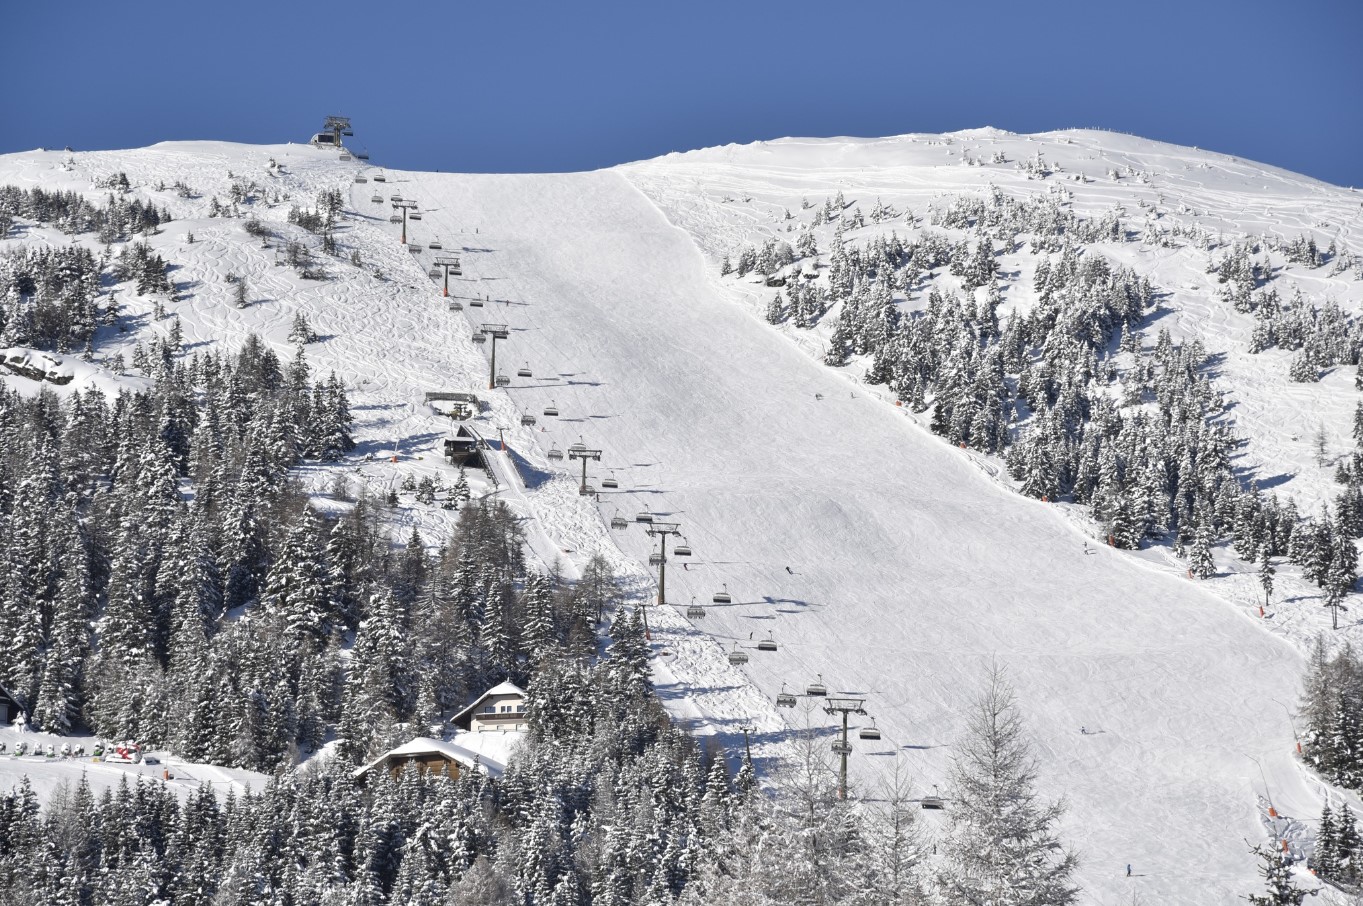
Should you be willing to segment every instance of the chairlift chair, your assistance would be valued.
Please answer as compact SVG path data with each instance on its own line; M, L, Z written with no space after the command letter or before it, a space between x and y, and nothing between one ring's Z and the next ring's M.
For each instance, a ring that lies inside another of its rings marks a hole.
M728 655L729 664L737 666L748 663L749 659L747 652L740 649L736 641L733 649Z
M775 703L777 707L793 708L796 704L796 698L794 694L787 691L784 682L781 692L776 696Z
M521 378L531 378L533 374L528 364L522 366L517 372L517 376Z
M449 302L449 311L463 311L463 304L456 300L451 299Z
M402 219L400 215L390 215L389 222L393 224L398 224L402 223Z
M664 562L664 558L661 553L654 552L649 554L649 566L656 566L660 565Z
M554 461L561 461L564 457L564 453L555 446L551 446L551 448L546 454L549 460Z
M379 171L378 173L372 176L372 180L378 183L382 183L386 182L386 178L383 172Z
M586 448L580 437L579 440L573 443L568 448L569 453L578 453L584 451Z
M470 307L483 307L484 303L481 299L474 297L470 302Z
M595 488L589 485L579 485L578 492L580 496L587 496L585 497L595 496L596 492Z
M694 597L693 597L685 612L688 619L703 619L706 615L706 609L697 603Z
M359 160L365 161L369 160L369 154L366 150L362 150L355 153L355 157Z
M436 250L443 250L443 244L440 239L437 237L429 243L429 248Z
M543 415L546 417L559 417L559 411L555 404L551 400L551 404L543 409Z
M497 374L494 381L495 386L499 388L510 386L510 377L503 374Z
M609 477L603 478L601 482L602 488L610 489L614 489L618 488L618 482L614 475L613 471Z
M689 544L684 540L675 546L674 551L674 555L682 557L690 557L692 554L692 550Z
M805 695L815 697L823 697L827 695L827 689L823 682L821 674L818 674L818 681L814 683L810 683L806 689Z
M480 331L474 333L472 336L472 341L477 344L484 344L487 342L487 338L485 334Z
M365 176L357 174L354 178L354 183L359 184L363 184L368 182L368 180Z
M652 524L654 520L653 515L647 510L643 510L636 515L635 520L637 523L648 524Z
M921 798L921 806L923 810L944 810L945 804L942 798L935 796Z
M439 279L441 276L441 272L439 268L432 267L428 272L428 276L433 279Z
M849 755L853 750L851 744L843 742L840 740L835 740L831 745L831 749L835 755Z
M413 242L409 242L407 246L408 251L415 254L420 253L424 247L419 243Z
M765 652L774 652L778 650L778 646L770 632L769 633L769 638L764 640L760 640L757 645L757 650Z
M521 425L529 427L535 425L537 421L536 417L527 410L521 417Z
M422 220L422 214L416 211L410 211L408 215L409 220L418 221Z
M382 195L375 193L371 198L371 203L381 204L383 201Z
M868 727L862 727L859 732L859 738L866 740L881 740L881 733L875 724L874 718L872 724Z
M392 194L390 197L390 201L395 202L400 202L403 200L401 194Z
M712 598L713 603L720 604L728 604L732 603L732 598L731 594L727 592L727 585L723 585L723 590L714 594Z
M616 514L610 519L610 527L614 530L624 530L628 528L629 522L617 509Z
M350 153L343 151L339 156L339 160L343 162L347 162L352 160L352 156Z

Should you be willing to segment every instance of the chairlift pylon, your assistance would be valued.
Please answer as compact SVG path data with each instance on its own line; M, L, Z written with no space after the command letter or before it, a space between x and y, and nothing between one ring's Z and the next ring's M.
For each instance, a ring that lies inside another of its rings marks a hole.
M731 594L727 592L727 586L726 584L722 586L723 590L714 594L712 598L713 603L720 604L727 604L732 603L732 598Z
M769 630L769 638L759 641L757 645L757 650L765 652L774 652L778 650L778 646Z
M747 652L740 649L736 641L733 649L728 655L729 664L737 666L748 663L749 659Z
M812 697L823 697L827 695L827 690L822 679L822 675L817 673L818 681L807 686L805 694Z

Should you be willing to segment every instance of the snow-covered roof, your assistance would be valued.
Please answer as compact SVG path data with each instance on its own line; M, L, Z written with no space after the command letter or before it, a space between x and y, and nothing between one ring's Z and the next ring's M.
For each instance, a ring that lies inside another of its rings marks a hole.
M363 775L393 758L409 758L427 755L439 755L470 769L480 770L492 776L499 776L505 768L504 762L497 761L481 752L456 743L429 737L417 737L376 758L354 772L353 776L358 777Z
M525 696L525 691L510 681L505 681L483 693L464 709L457 713L450 719L450 723L457 723L462 719L472 714L487 698L497 695L514 695Z

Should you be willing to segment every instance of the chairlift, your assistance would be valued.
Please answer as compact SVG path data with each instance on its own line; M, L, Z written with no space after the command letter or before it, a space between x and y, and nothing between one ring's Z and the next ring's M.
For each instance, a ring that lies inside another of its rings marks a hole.
M543 409L543 415L546 417L559 417L559 411L555 404L551 400L551 404Z
M393 224L402 224L402 217L399 215L390 215L389 222Z
M805 695L815 697L823 697L827 695L827 689L823 682L821 674L818 674L818 681L814 683L810 683L806 689Z
M433 267L428 271L428 276L433 279L439 279L441 276L441 272L439 268Z
M831 745L831 749L835 755L848 755L852 753L853 749L850 743L847 743L840 740L835 740Z
M359 184L363 184L368 182L368 180L365 176L357 174L354 178L354 183Z
M463 304L456 300L451 299L449 302L449 311L463 311Z
M535 416L528 411L526 411L521 417L521 425L527 427L534 426L537 421Z
M945 804L942 798L934 796L923 797L921 801L921 807L925 810L944 810Z
M571 453L578 453L584 451L586 448L585 444L580 438L568 447L568 451Z
M684 540L675 546L674 551L674 555L682 557L690 557L692 554L692 550L689 544Z
M732 603L732 596L727 591L727 585L723 585L723 590L714 594L712 598L713 603L720 604L728 604Z
M495 375L494 383L496 387L501 388L509 386L511 381L509 376L502 374Z
M528 363L517 370L517 376L520 378L531 378L533 375Z
M352 156L349 152L343 151L339 156L339 160L343 162L347 162L352 160Z
M419 253L423 250L423 246L419 243L413 242L409 242L407 246L408 251L415 254Z
M596 492L595 488L589 485L580 485L578 490L579 496L587 496L585 497L595 496Z
M760 640L757 645L757 650L765 652L774 652L778 650L778 646L769 630L769 638L764 640Z
M686 610L686 615L688 619L703 619L706 615L706 609L697 603L693 597Z
M796 704L796 696L792 693L788 692L784 683L783 684L781 692L776 696L775 703L777 707L793 708Z
M603 478L601 482L602 488L610 489L614 489L618 488L618 482L614 475L613 471L609 477Z
M653 514L647 510L643 510L636 515L635 520L637 523L648 524L652 524L654 521Z
M392 194L389 200L395 203L403 201L401 194Z
M443 250L443 244L438 236L429 243L429 248L436 250Z
M479 330L472 335L472 341L477 344L484 344L488 341L486 335Z
M649 554L649 566L659 566L665 562L663 555L657 552L654 552Z
M617 510L615 514L610 521L610 527L614 530L624 530L628 528L630 522Z
M382 195L375 193L371 198L371 203L381 204L383 201Z
M551 448L546 454L549 460L554 461L561 461L564 457L564 453L555 446L551 446Z
M481 299L474 297L470 302L470 307L483 307L484 303Z
M881 733L875 724L874 718L872 724L868 727L862 727L859 732L859 738L866 740L881 740Z
M422 216L420 212L414 211L410 211L408 215L409 220L416 221L422 220Z
M379 170L379 172L372 176L372 180L377 183L382 183L386 182L386 178L383 172Z
M362 150L355 153L356 159L360 160L365 161L369 160L369 154L366 150Z
M747 652L740 649L736 641L733 649L728 655L729 664L737 666L748 663L749 659Z

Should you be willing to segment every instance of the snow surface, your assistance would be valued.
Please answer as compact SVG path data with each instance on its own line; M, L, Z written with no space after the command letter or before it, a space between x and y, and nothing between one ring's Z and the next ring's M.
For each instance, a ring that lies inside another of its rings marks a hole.
M319 491L339 472L380 491L407 474L455 477L438 452L451 423L422 398L427 390L473 390L490 403L476 427L510 449L493 454L500 489L474 478L475 493L498 493L525 518L535 555L569 573L598 551L626 574L640 599L654 592L642 527L613 534L605 523L616 511L680 522L696 556L670 563L667 599L678 606L728 587L736 602L689 623L678 608L649 608L660 693L675 715L737 752L747 724L761 768L786 751L792 728L832 721L809 706L778 712L771 699L784 686L797 693L821 674L832 692L864 697L885 737L878 744L853 740L852 778L867 795L898 762L927 794L944 785L954 739L992 661L1008 669L1035 741L1043 793L1068 799L1065 835L1080 851L1084 902L1236 902L1259 884L1245 843L1286 837L1301 851L1327 792L1294 760L1291 721L1308 639L1325 624L1313 591L1282 571L1283 602L1259 619L1251 574L1193 584L1164 552L1083 551L1095 528L1071 510L1022 498L1010 490L997 460L950 448L876 389L818 363L820 333L775 330L757 317L772 291L718 275L718 256L782 230L782 211L842 190L868 212L876 196L921 216L932 198L997 185L1016 195L1068 189L1078 211L1099 212L1147 199L1175 219L1223 232L1315 233L1358 251L1358 194L1253 163L1116 134L1079 131L1032 136L978 130L947 136L782 141L716 148L589 174L475 176L387 171L387 183L352 183L373 168L309 147L176 143L130 152L30 153L0 157L0 182L88 191L94 178L125 169L139 194L165 204L177 218L151 244L176 265L187 345L234 344L255 330L287 357L290 320L301 310L325 340L308 348L315 375L335 369L351 389L360 449L345 465L301 470ZM1235 398L1238 429L1251 439L1245 461L1310 508L1329 494L1329 473L1310 464L1307 436L1324 420L1344 451L1353 398L1348 374L1288 387L1286 353L1246 354L1250 318L1218 307L1201 251L1104 247L1171 293L1162 324L1225 355L1218 380ZM301 281L230 219L206 219L209 195L225 197L231 169L293 199L250 206L278 233L308 239L283 223L290 203L309 205L319 188L349 189L353 219L337 236L344 254L360 249L367 269L329 259L327 282ZM465 310L452 313L425 272L433 253L411 254L387 221L390 193L418 199L424 215L410 237L462 256L464 276L451 283ZM613 470L621 490L586 499L576 492L576 463L551 463L544 453L578 440L606 451L590 482ZM487 391L487 352L470 342L471 325L508 323L497 357L506 375L528 362L536 376ZM439 541L457 515L404 497L393 527ZM151 319L152 303L122 291L120 301L148 322L137 335L100 335L98 351L107 355L170 323ZM770 632L781 647L735 669L725 657L735 642L748 649ZM1013 164L1040 151L1062 171L1034 181ZM246 274L255 305L232 307L224 273ZM0 248L65 238L23 224ZM554 401L563 416L522 428L519 416ZM154 187L179 178L201 193L190 200ZM1360 293L1341 279L1327 288L1354 310ZM1009 164L962 167L963 150L984 161L997 148ZM1110 179L1112 166L1145 174Z

